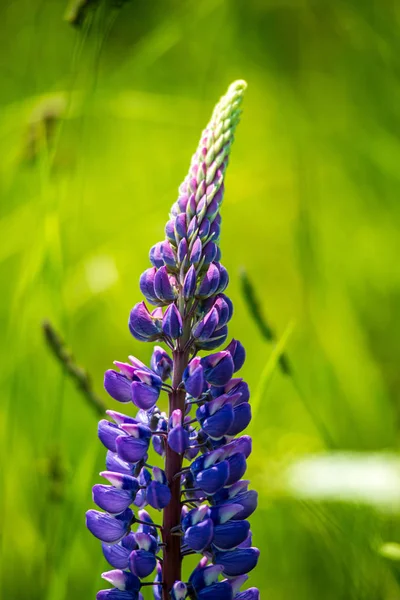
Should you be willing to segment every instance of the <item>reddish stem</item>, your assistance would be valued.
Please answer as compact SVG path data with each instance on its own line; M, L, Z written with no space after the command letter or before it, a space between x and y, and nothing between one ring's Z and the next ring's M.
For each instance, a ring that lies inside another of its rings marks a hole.
M162 569L163 591L162 600L170 600L170 591L175 581L181 580L181 538L172 534L170 530L180 524L181 518L181 484L180 477L174 476L181 471L183 456L176 453L166 443L166 452L165 469L166 475L171 491L171 499L168 505L164 510L163 523L163 541L166 545L163 550L163 564ZM172 391L169 395L169 416L174 410L180 409L184 415L185 404L185 389L177 389L182 380L183 373L188 363L189 352L178 349L173 352L174 367L173 372Z

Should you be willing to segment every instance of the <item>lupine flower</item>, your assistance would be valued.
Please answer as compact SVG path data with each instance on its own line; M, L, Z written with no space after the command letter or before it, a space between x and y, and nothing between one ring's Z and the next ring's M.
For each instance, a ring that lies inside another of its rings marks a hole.
M136 340L163 343L172 353L157 344L154 348L149 367L131 355L128 362L115 362L116 369L107 370L104 380L105 389L114 400L139 409L135 415L106 411L113 422L104 419L99 422L98 436L107 450L106 469L100 475L109 482L93 486L93 501L102 511L88 510L87 527L102 543L103 554L113 569L102 574L115 588L98 592L97 600L142 600L140 590L143 585L153 585L154 600L260 600L257 588L239 591L259 559L259 550L253 546L248 518L257 506L257 494L243 478L252 448L251 437L242 434L251 419L248 385L235 375L245 362L245 349L235 338L223 349L233 311L232 301L225 294L229 278L222 264L219 245L221 223L220 208L224 192L224 177L246 83L239 81L233 83L217 105L199 143L165 229L165 238L150 249L150 265L140 277L140 289L151 309L142 301L133 306L129 318L129 330ZM202 556L187 582L182 580L181 564L184 557L195 552ZM155 451L165 460L164 469L148 464L151 442ZM162 391L169 394L169 414L162 413L156 405ZM161 512L162 522L156 526L144 508L148 505ZM141 581L153 573L154 584Z

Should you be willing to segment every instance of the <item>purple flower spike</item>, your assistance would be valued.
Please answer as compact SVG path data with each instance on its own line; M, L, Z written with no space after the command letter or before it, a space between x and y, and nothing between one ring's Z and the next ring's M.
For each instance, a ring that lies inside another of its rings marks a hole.
M240 342L234 339L221 351L228 337L228 325L233 313L232 301L223 293L229 282L228 272L220 262L221 206L224 194L224 178L246 83L239 81L233 84L219 102L201 136L187 175L172 206L164 240L154 245L150 252L151 266L140 276L140 288L151 309L143 302L136 304L129 315L129 330L138 341L164 342L171 353L156 345L150 360L151 368L135 357L129 357L129 363L115 361L115 370L106 371L104 386L113 399L138 408L134 414L106 411L113 423L103 420L99 424L99 438L107 449L106 470L100 473L108 482L93 486L93 499L106 513L91 510L87 514L87 526L102 542L103 553L113 569L102 576L116 587L98 592L97 600L143 600L141 580L157 569L153 590L154 600L260 600L256 587L240 592L249 572L257 564L259 551L252 546L252 536L247 518L257 507L257 494L243 478L252 448L251 437L241 434L252 419L247 382L233 376L243 365L246 353ZM194 552L204 555L187 581L181 581L183 557ZM146 505L163 512L156 525L144 509ZM169 412L164 414L157 405L160 395L167 393ZM150 455L154 448L164 462L158 468Z
M139 549L132 552L129 557L129 567L132 573L139 578L143 578L149 576L154 570L156 566L156 559L154 554L148 551L141 549Z
M120 402L126 403L131 401L131 396L130 389L131 383L128 378L124 375L113 370L107 370L104 377L104 386L109 395L116 400Z
M111 543L117 542L125 536L129 529L132 520L133 514L130 509L126 509L121 515L114 516L94 510L87 511L86 516L86 523L87 527L94 536L104 542Z
M167 309L165 313L163 318L162 327L164 334L173 339L178 339L182 334L182 329L183 325L182 322L182 318L175 304L171 304Z

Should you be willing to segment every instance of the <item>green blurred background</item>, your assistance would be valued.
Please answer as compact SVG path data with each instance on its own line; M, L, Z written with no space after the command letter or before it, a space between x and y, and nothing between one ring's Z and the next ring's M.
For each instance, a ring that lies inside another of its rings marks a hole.
M383 509L373 499L321 500L306 497L285 483L288 464L313 453L351 451L367 461L373 452L398 452L400 419L399 323L400 275L400 177L400 4L391 0L130 0L118 7L110 0L92 0L75 19L77 3L60 0L2 0L0 7L0 313L1 335L0 404L0 597L6 599L57 600L94 598L105 566L99 545L84 528L84 512L91 505L91 488L104 464L104 451L96 437L97 415L45 346L40 323L47 317L63 335L78 361L91 374L95 390L112 409L118 406L102 392L102 372L131 353L148 360L152 349L131 339L127 327L128 311L140 298L137 278L148 265L148 248L162 237L166 218L213 105L234 78L245 78L249 85L228 171L222 230L223 261L232 276L228 292L236 304L230 334L243 340L249 357L243 371L254 394L254 447L248 474L260 494L259 510L251 519L256 543L263 553L251 581L260 587L262 599L395 600L400 598L397 552L379 552L383 542L400 542L399 504ZM282 374L276 365L277 351L262 336L243 298L239 273L243 266L253 281L261 306L292 362L295 379Z

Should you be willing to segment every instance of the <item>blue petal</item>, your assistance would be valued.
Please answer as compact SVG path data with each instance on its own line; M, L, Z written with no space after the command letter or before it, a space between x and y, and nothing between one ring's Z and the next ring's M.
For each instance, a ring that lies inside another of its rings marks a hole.
M119 457L123 460L129 462L135 463L141 460L146 456L148 449L149 444L147 440L140 439L134 438L130 436L119 436L116 441L116 449Z
M234 364L230 352L222 351L216 354L203 357L201 362L204 369L204 375L207 382L215 386L222 386L226 385L233 375L234 369Z
M133 515L132 510L128 509L120 515L114 517L106 513L104 513L94 510L87 511L86 516L86 523L87 527L93 535L102 541L110 543L117 542L125 536L129 529Z
M260 554L258 549L254 547L250 548L241 549L225 552L217 552L214 557L215 563L223 566L223 573L227 576L237 576L250 572L256 565Z
M184 538L184 542L193 550L197 552L201 552L209 546L213 537L213 529L214 531L213 523L211 519L207 519L197 524L188 528L185 533Z
M229 476L229 466L227 461L223 461L199 473L196 477L196 483L206 494L211 495L215 493L225 485Z
M226 485L231 485L235 483L242 478L246 470L247 465L245 457L243 454L238 452L232 456L228 457L227 461L229 464L229 476L226 482Z
M254 587L241 592L235 596L235 600L260 600L260 594L258 589Z
M130 555L129 560L129 564L131 572L135 575L140 578L146 577L152 573L156 566L156 559L153 553L142 549L134 550Z
M226 580L222 582L218 582L210 586L206 587L199 592L197 596L197 600L232 600L233 596L232 589L230 585Z
M116 440L118 436L124 435L123 431L116 425L102 418L98 425L98 436L100 440L107 449L113 451L111 452L116 452Z
M227 404L224 406L213 415L207 418L202 424L202 428L209 437L217 440L222 438L226 434L233 423L234 417L234 410L230 404Z
M132 401L137 407L141 409L148 410L152 408L156 403L158 399L159 395L159 390L142 382L135 381L131 385L131 397Z
M231 425L225 435L232 436L236 435L242 432L249 424L251 420L252 413L251 412L251 407L248 402L244 402L234 407L234 417L233 421Z
M123 547L120 543L111 545L103 543L102 546L103 554L105 558L109 563L112 567L119 569L124 569L128 568L129 560L129 556L131 551Z
M108 451L106 458L106 464L107 470L122 473L120 474L132 475L134 469L133 465L128 462L124 461L114 452Z
M109 571L102 573L102 578L109 582L115 587L122 591L139 591L141 584L139 578L131 573L118 569L116 570Z
M96 600L138 600L139 594L137 591L123 591L116 589L110 589L106 590L102 590L98 592L96 596Z
M148 486L146 492L146 498L149 505L156 509L162 509L166 507L169 503L171 499L171 493L169 487L156 481L152 481Z
M95 484L92 489L93 495L93 501L102 509L112 514L118 514L126 510L133 501L131 492L127 490L120 490L110 485Z
M250 527L248 521L235 521L231 520L223 524L215 526L214 531L213 544L220 550L231 550L235 548L245 541L248 535L249 529Z
M241 519L245 519L251 515L255 510L257 506L258 500L258 493L254 490L250 490L244 493L239 494L232 499L234 503L242 506L242 510L238 511L236 515L231 519L237 520Z
M120 402L126 403L131 401L131 396L130 387L131 383L129 379L124 375L120 373L113 370L106 370L104 378L104 386L109 395L116 400Z
M183 454L190 445L189 434L183 426L179 425L171 429L168 435L168 443L173 451L179 454Z

